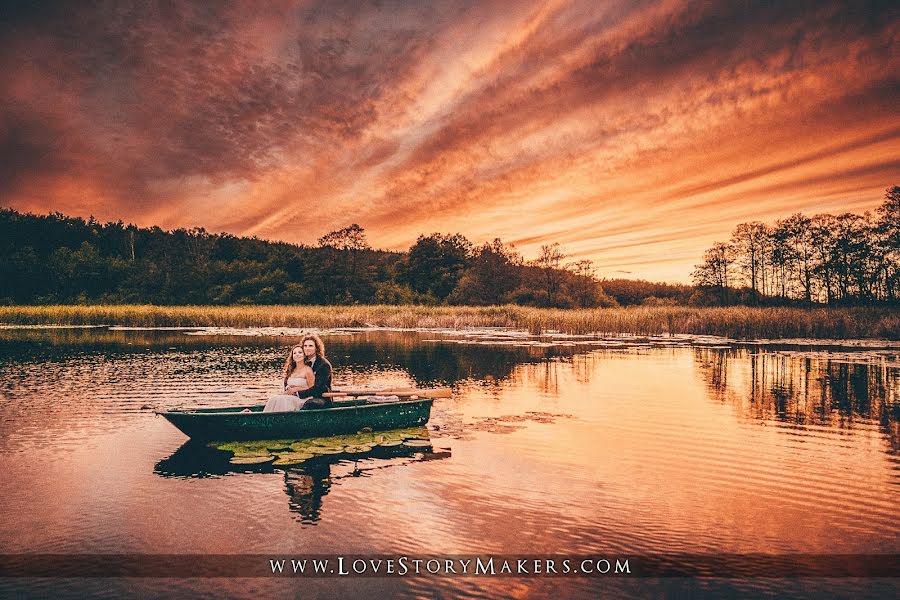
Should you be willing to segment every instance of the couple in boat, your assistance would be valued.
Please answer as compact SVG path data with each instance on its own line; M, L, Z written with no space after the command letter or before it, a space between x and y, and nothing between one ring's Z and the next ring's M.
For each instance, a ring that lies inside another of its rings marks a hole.
M330 398L322 398L323 394L332 391L332 366L326 358L324 344L317 335L306 335L301 343L291 348L285 362L283 377L284 390L282 394L271 396L262 412L273 412L296 411L305 408L325 408L331 404Z

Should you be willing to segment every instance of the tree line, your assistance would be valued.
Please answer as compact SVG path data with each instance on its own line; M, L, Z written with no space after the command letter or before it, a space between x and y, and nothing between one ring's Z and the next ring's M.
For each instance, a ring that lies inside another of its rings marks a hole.
M142 228L129 224L68 217L62 214L34 215L0 208L0 304L134 303L216 305L247 304L391 304L520 305L564 308L644 305L823 304L898 303L900 293L900 186L887 189L884 203L875 213L804 216L798 213L769 225L757 221L738 225L729 241L712 245L693 272L693 286L624 279L597 279L591 260L571 261L558 243L544 245L536 259L527 262L515 248L498 239L478 246L459 234L422 234L406 252L394 252L372 249L363 228L356 224L325 234L314 247L208 232L201 228L166 231L158 227Z
M525 261L515 248L498 240L477 247L460 234L422 234L406 253L371 249L363 228L355 224L322 236L314 247L208 232L201 228L166 231L158 227L142 228L129 224L68 217L62 214L33 215L2 208L0 212L0 304L97 303L208 304L449 304L486 305L510 303L552 307L592 307L617 305L617 301L605 293L590 261L568 262L558 243L544 246L537 260Z
M722 304L796 303L809 304L848 304L897 303L900 298L900 185L886 189L884 203L873 213L819 214L809 217L799 213L777 220L772 226L758 221L738 224L728 242L718 242L706 251L693 273L693 281L707 296L704 302Z

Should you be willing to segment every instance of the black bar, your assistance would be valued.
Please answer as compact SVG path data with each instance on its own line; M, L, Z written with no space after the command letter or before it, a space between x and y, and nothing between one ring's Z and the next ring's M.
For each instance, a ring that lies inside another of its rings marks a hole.
M308 577L600 577L678 578L683 577L732 578L787 578L806 577L845 578L900 577L900 554L741 554L577 555L391 555L179 554L1 554L0 559L0 577L76 578L97 577L175 578ZM304 566L301 573L294 569L301 562ZM278 561L284 561L282 571L277 569ZM314 569L314 561L319 561L319 569Z

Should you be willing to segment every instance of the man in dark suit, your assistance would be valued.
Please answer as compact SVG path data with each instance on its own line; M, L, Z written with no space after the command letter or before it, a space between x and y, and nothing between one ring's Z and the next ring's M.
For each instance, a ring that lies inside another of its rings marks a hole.
M323 341L316 335L307 335L303 340L302 345L305 361L314 373L314 382L311 387L298 393L302 397L313 397L304 404L302 408L325 408L331 406L332 402L331 398L322 398L323 394L332 391L332 367L330 363L325 357L325 350Z

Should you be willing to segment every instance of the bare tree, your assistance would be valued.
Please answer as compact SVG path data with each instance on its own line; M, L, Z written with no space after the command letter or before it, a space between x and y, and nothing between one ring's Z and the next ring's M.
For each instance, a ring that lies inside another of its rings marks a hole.
M893 186L885 191L885 202L878 209L879 220L877 224L877 234L884 258L884 294L886 299L894 301L900 299L900 186Z
M813 269L814 242L811 227L811 220L799 212L785 219L778 220L772 233L773 239L773 260L784 266L784 271L782 275L782 297L788 296L786 289L794 280L798 283L804 299L808 302L812 302L814 276Z
M755 296L764 293L764 281L765 253L769 235L767 226L761 222L755 221L748 223L742 223L737 226L732 236L732 244L738 256L738 264L743 272Z
M571 292L580 307L585 308L594 305L597 295L597 291L600 284L596 279L595 274L595 269L591 260L586 259L567 264L566 268L574 274L575 278L571 288Z
M347 227L338 230L330 232L320 238L318 242L321 247L330 247L336 250L341 250L356 251L369 249L370 247L366 239L365 230L357 224L353 224Z
M370 277L365 276L365 269L360 270L360 259L358 255L363 251L371 249L366 239L365 230L357 224L353 224L347 227L327 233L318 240L320 247L333 250L325 266L331 272L326 279L331 281L341 302L349 302L355 297L354 290L368 285Z
M725 243L717 242L708 250L704 253L703 260L695 269L692 276L695 284L702 287L709 287L718 289L722 304L728 304L728 289L730 282L731 267L735 260L733 247Z
M130 259L133 263L135 260L135 234L137 230L136 226L130 223L127 228L128 236L128 242L130 253Z
M733 257L753 295L754 300L771 295L803 300L808 303L895 302L900 298L900 185L886 189L884 204L874 213L819 214L809 218L799 213L778 220L771 229L761 222L741 223L734 231L730 245L733 250ZM695 268L694 279L698 285L719 287L722 277L724 246L719 244L705 253L702 262Z
M541 252L534 264L543 269L543 273L548 306L554 306L554 298L559 287L561 276L560 270L562 262L567 255L561 250L559 242L553 244L541 246Z

